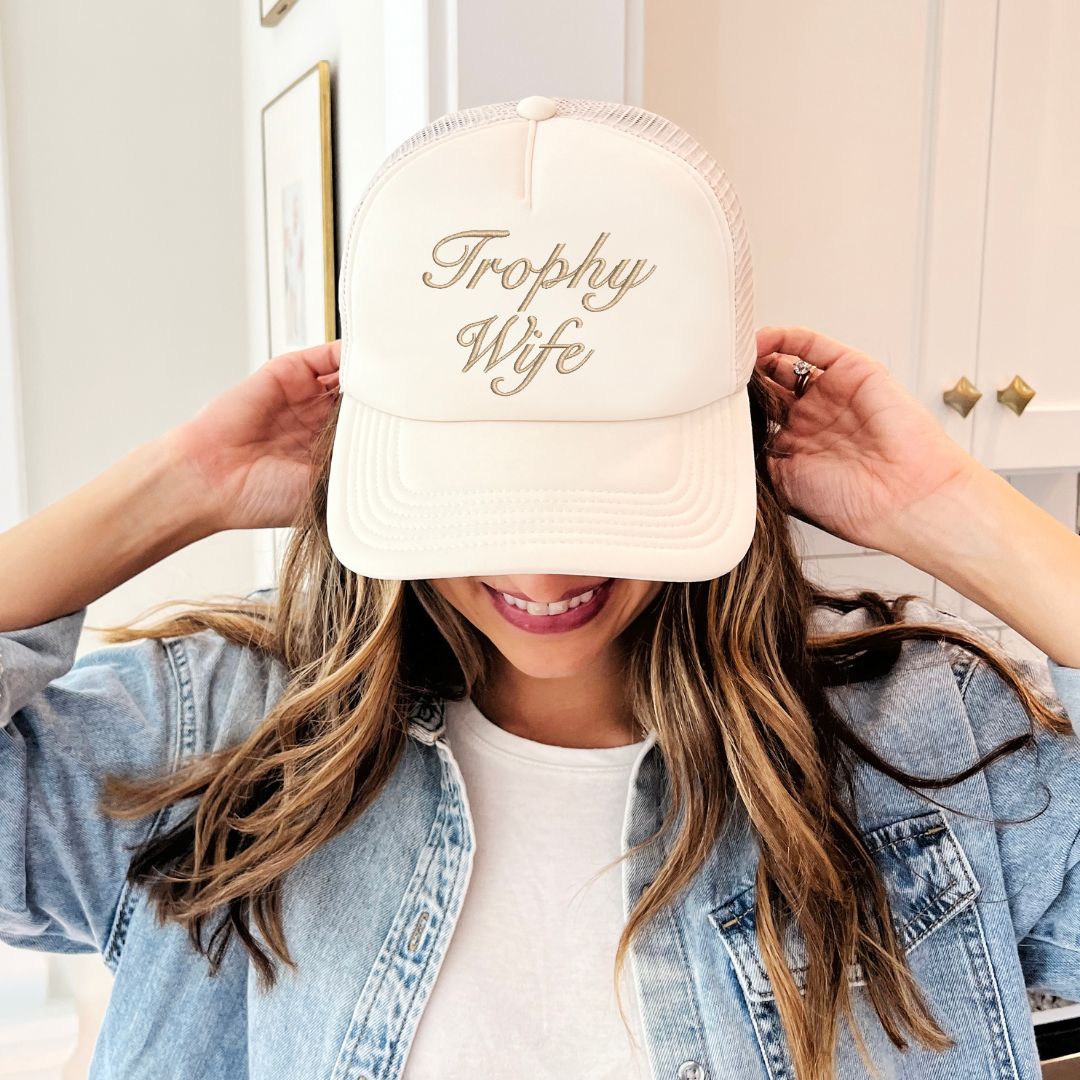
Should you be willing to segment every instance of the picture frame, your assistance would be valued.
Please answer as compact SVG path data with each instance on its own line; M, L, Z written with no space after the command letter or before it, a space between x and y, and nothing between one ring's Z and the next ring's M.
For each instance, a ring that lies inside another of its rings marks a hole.
M277 25L299 0L259 0L260 10L260 22L263 27L271 27Z
M331 131L330 64L320 59L263 106L261 127L264 207L264 239L268 358L337 338L337 321ZM271 557L275 568L279 567L290 529L271 530Z
M329 62L321 59L287 86L262 108L265 269L269 357L335 339L337 328Z

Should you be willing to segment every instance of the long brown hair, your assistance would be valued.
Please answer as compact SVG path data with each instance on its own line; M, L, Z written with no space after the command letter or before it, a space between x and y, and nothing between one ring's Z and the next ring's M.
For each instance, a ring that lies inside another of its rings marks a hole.
M934 789L954 784L1034 739L1033 727L950 777L917 777L880 758L832 708L824 689L880 676L894 665L906 640L946 641L977 654L1008 683L1034 722L1054 732L1069 732L1069 721L990 640L955 624L904 620L910 593L890 600L875 591L828 591L804 577L784 501L769 479L766 459L785 408L755 371L750 386L757 464L757 525L750 551L731 572L711 581L666 583L625 633L632 711L643 732L655 732L671 795L669 809L651 844L682 820L658 876L635 903L620 937L615 958L615 986L633 939L701 869L736 799L747 814L760 850L756 874L758 939L799 1080L828 1079L841 1018L849 1020L862 1057L872 1069L855 1020L846 971L860 961L873 1007L894 1046L906 1048L908 1035L932 1050L953 1045L929 1011L895 936L882 879L844 797L852 753L906 786ZM367 579L348 570L333 555L326 533L326 485L337 407L313 445L315 482L290 536L274 601L198 601L152 625L104 627L107 642L169 637L209 630L280 660L289 674L283 694L243 741L188 761L172 773L152 778L106 777L101 809L114 817L138 819L186 798L198 797L188 816L166 831L152 835L134 852L127 880L145 887L161 924L170 919L186 927L193 944L215 973L235 930L266 988L277 981L272 955L293 968L279 913L284 872L364 813L393 772L405 746L408 706L418 693L460 700L490 672L490 643L426 581ZM841 612L866 609L867 625L843 633L813 634L810 614L820 604ZM785 961L781 941L791 919L805 940L809 963L803 995ZM203 925L218 908L223 916L204 945ZM271 954L249 932L252 917Z

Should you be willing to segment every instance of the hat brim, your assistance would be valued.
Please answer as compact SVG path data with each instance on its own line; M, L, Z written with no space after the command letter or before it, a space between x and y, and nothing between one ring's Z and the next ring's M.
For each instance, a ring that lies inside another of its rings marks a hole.
M343 565L367 577L405 580L518 573L593 575L665 581L703 581L729 572L747 553L756 523L756 479L748 392L743 388L693 411L660 417L610 421L447 421L404 418L376 409L345 394L341 401L328 481L327 527L331 547Z

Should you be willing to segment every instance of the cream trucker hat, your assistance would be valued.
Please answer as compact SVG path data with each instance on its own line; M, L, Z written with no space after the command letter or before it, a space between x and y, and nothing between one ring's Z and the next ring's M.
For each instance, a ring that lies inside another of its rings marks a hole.
M331 548L345 566L368 577L403 579L521 573L592 575L672 581L703 580L726 573L746 555L756 523L756 479L747 388L756 359L749 243L736 194L722 169L688 133L659 115L619 103L536 96L444 114L396 148L376 172L353 214L340 268L340 406L329 474L327 521Z

